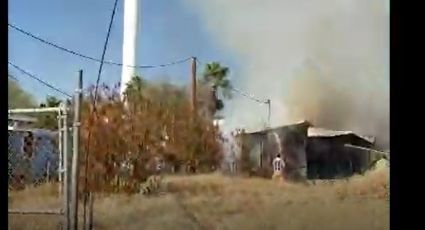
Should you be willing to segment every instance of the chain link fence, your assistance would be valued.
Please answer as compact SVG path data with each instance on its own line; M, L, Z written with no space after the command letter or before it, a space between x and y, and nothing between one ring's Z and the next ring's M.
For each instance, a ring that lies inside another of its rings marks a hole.
M64 229L68 221L66 217L68 202L68 177L66 168L68 168L70 135L69 134L68 119L65 105L59 107L30 109L19 109L9 110L9 120L11 119L10 115L14 115L39 117L43 114L56 114L58 130L34 129L15 120L13 125L9 126L8 135L8 181L9 193L8 197L9 229Z

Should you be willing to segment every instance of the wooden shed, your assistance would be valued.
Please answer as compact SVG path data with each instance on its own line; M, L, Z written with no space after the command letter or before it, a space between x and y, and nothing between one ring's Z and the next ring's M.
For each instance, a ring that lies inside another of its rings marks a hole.
M279 152L286 162L285 175L289 180L316 179L332 179L348 177L353 175L362 173L369 168L377 158L373 151L369 151L374 147L375 138L368 136L362 136L350 131L337 131L314 127L307 121L294 124L266 129L254 132L242 132L237 137L241 147L241 162L249 162L241 167L244 171L249 170L262 171L262 176L271 176L272 172L272 161Z
M308 130L308 139L306 148L307 162L307 172L308 179L332 179L348 177L353 175L362 173L368 169L373 159L372 152L365 149L374 147L374 137L361 136L351 131L337 131L311 127ZM364 149L350 147L350 146L362 147L366 148Z
M266 129L259 131L239 134L240 143L242 143L242 158L246 157L249 162L249 168L251 169L267 171L268 174L272 175L272 162L278 153L282 155L286 163L285 174L287 179L294 180L305 178L307 173L306 147L307 139L307 131L310 126L310 122L305 121L294 124Z

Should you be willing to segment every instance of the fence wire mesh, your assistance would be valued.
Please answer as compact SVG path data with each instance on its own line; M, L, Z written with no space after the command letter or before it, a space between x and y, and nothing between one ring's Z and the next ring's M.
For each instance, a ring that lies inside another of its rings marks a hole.
M20 190L30 187L37 187L49 183L58 182L59 160L58 141L57 132L42 130L9 130L8 135L8 155L9 189L13 191Z
M36 129L25 127L9 127L8 134L8 193L9 229L61 229L64 225L64 217L66 200L64 190L67 186L64 179L63 159L65 159L62 148L64 141L63 136L63 132L69 132L68 130L62 129L54 130ZM57 117L62 120L57 120L59 127L62 122L63 117L59 116Z

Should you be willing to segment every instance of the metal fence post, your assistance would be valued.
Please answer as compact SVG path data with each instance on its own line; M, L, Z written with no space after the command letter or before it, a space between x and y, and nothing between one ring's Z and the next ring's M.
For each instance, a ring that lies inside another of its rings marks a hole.
M63 137L62 124L62 113L60 109L58 112L57 120L58 118L58 145L59 163L58 177L59 183L59 197L63 195L63 186L62 182L63 170L63 150L62 146L63 142L62 135Z
M64 181L63 188L64 197L63 202L64 202L63 206L65 210L65 229L69 229L69 182L68 175L69 169L68 165L69 157L69 149L68 145L69 139L68 133L69 135L68 120L68 107L66 102L65 101L62 105L63 111L63 140L64 138L63 145L63 169L64 167L63 174L64 172L63 181Z
M72 167L71 190L71 204L70 209L71 225L71 229L74 230L78 229L78 191L79 169L79 155L80 133L80 118L81 112L82 90L82 81L83 73L81 69L79 72L78 84L78 88L74 97L74 111L73 134L73 144Z
M59 199L61 200L59 209L50 209L31 207L16 209L11 206L8 210L9 215L52 215L60 217L60 224L67 229L69 225L68 209L69 201L68 196L69 186L67 170L68 156L68 151L69 128L67 125L67 105L62 103L59 107L51 107L16 109L8 110L9 116L15 114L33 114L56 113L58 119L57 123L59 131L57 136L52 138L59 138L57 145L45 142L49 146L54 146L53 149L46 149L47 151L38 152L37 148L30 150L33 154L47 154L43 162L44 165L40 165L34 168L25 163L31 163L31 159L24 159L20 160L19 156L22 152L21 148L15 144L16 140L11 138L24 138L18 133L27 132L31 132L31 127L23 126L9 127L9 146L8 152L9 174L9 190L24 188L29 184L23 184L18 178L16 182L12 180L17 177L10 178L16 171L18 176L22 170L31 172L27 180L32 183L50 183L53 176L52 166L57 167L56 163L59 163L58 173L60 182L59 189ZM41 133L49 133L47 140L51 138L50 134L55 133L50 130L40 129ZM58 158L50 158L57 153L54 148L58 148ZM33 173L38 172L43 174L42 178ZM32 142L32 144L44 144L44 142L36 143ZM19 134L15 137L10 136L10 135ZM13 187L14 184L19 187Z

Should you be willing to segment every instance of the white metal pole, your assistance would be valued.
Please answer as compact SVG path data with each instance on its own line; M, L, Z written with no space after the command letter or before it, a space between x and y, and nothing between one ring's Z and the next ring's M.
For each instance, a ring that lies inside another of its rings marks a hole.
M62 146L63 142L62 136L62 114L60 110L58 113L57 120L58 118L58 146L59 164L58 174L59 184L59 196L62 196L63 194L63 186L62 182L63 170L63 150Z
M55 112L59 112L60 108L58 107L46 107L44 108L37 108L19 109L12 109L8 110L9 115L10 114L17 113L46 113Z
M83 73L81 69L79 72L78 88L74 97L75 98L74 103L74 111L73 134L73 142L72 165L71 175L70 210L70 223L71 229L76 230L78 229L78 191L79 171L79 167L80 133L80 122L81 110L80 108L82 99L82 95Z
M65 210L65 229L69 229L69 178L68 180L69 170L68 164L69 158L69 147L68 145L69 141L69 137L68 135L70 131L68 127L68 110L66 102L64 102L63 105L63 137L64 140L63 145L63 163L64 171L63 169L64 177L63 179L64 183L64 188L63 207Z
M137 39L139 12L138 4L140 0L124 0L124 10L123 41L122 61L123 63L122 69L121 84L120 91L122 99L128 83L132 80L131 79L135 73L136 57Z

